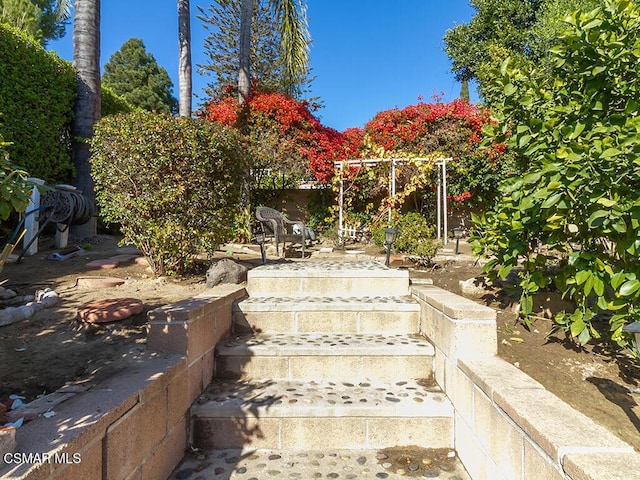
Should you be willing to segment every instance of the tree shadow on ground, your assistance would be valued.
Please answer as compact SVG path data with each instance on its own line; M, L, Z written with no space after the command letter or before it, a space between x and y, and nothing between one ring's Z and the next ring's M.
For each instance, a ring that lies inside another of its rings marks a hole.
M632 389L608 379L596 377L588 377L586 380L595 385L605 398L622 409L636 429L640 432L640 418L634 409L640 406L637 401L640 390ZM635 399L633 394L636 394Z

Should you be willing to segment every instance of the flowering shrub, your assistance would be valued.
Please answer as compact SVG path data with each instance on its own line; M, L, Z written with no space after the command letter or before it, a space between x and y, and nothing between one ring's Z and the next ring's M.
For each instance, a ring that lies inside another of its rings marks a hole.
M510 163L504 161L505 144L490 144L486 146L481 143L483 127L490 121L489 110L459 99L444 104L436 97L434 103L420 102L402 109L394 109L381 112L365 125L364 133L373 145L380 146L389 156L438 157L449 157L454 159L447 164L449 200L455 202L463 202L474 201L478 204L492 202L498 185ZM417 173L414 169L406 169L398 180L408 184ZM433 176L426 182L435 185L436 180Z
M425 218L420 214L416 212L409 212L403 215L394 210L390 226L386 221L379 221L374 223L372 227L373 240L376 245L383 246L385 237L384 229L388 226L396 227L398 232L393 248L401 252L405 253L420 266L426 266L430 265L441 244L434 239L435 227L429 224Z
M269 93L255 88L244 109L240 106L232 89L227 89L222 98L214 98L206 104L202 116L208 120L228 126L233 126L243 131L248 140L252 156L255 160L254 171L271 169L277 171L279 179L284 172L289 181L295 182L312 175L318 180L327 184L333 173L333 160L346 158L343 134L325 126L311 113L317 109L317 105L304 101L297 100L279 93Z
M428 103L420 102L416 105L411 105L401 110L394 109L381 112L365 125L365 130L370 136L373 142L388 151L396 151L411 152L419 156L425 155L436 150L448 155L464 152L470 143L478 145L483 125L489 120L488 111L462 100L457 99L449 103Z
M244 108L239 105L235 91L229 87L219 98L214 98L206 104L202 114L208 120L239 129L248 141L253 173L252 198L254 203L269 202L264 193L295 186L301 180L313 177L324 183L343 181L346 213L358 212L357 224L363 226L377 216L375 209L400 208L410 197L418 211L425 205L432 205L435 195L428 187L436 184L436 160L440 157L453 157L448 166L449 201L458 203L471 202L484 203L493 198L502 177L504 145L481 146L482 128L490 119L486 110L463 101L425 103L421 101L416 105L380 112L362 128L350 128L341 133L322 125L313 114L317 106L308 102L299 101L278 93L263 92L256 87ZM359 158L406 158L411 161L396 164L397 194L385 203L389 186L389 163L372 166L351 166L335 171L333 161ZM429 161L412 161L416 157L427 157Z

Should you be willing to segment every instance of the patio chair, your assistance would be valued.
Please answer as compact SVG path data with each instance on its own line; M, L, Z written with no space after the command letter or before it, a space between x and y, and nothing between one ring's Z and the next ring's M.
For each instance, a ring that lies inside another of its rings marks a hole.
M259 222L265 238L273 238L276 248L276 252L279 257L279 244L283 243L283 255L286 247L286 242L295 243L300 243L302 247L302 258L304 258L304 254L306 238L305 234L306 230L304 223L301 221L295 221L287 219L282 213L274 209L267 207L258 207L256 210L256 218ZM301 233L294 232L294 225L300 226L295 229Z

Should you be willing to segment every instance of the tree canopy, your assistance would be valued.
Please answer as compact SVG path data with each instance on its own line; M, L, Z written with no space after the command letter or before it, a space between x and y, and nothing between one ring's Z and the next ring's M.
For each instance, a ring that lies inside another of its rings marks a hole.
M469 23L458 25L447 31L444 38L446 45L445 50L452 62L452 70L458 80L462 81L477 80L480 93L491 106L500 99L486 88L492 78L492 70L497 68L509 56L513 62L527 62L549 65L549 49L557 42L560 35L567 27L563 20L568 12L583 8L595 7L601 1L597 0L471 0L471 4L477 11Z
M15 28L26 33L40 42L44 46L50 40L61 38L65 33L66 19L61 16L58 7L58 0L0 0L0 22L4 22L11 25Z
M172 94L173 85L169 76L164 68L158 65L153 55L146 51L143 41L137 38L132 38L123 44L120 50L114 53L104 67L104 73L102 79L103 84L112 89L114 93L123 97L132 105L148 111L154 111L160 113L175 113L177 109L177 101Z

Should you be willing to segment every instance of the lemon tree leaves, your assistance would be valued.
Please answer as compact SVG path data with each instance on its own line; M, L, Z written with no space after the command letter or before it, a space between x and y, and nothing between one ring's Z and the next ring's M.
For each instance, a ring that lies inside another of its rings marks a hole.
M505 180L501 200L493 211L475 219L476 230L472 238L475 252L492 258L485 268L501 278L518 271L522 295L522 313L525 317L531 313L531 294L552 284L577 305L575 310L556 317L556 328L584 343L601 335L593 321L602 313L609 319L610 337L622 346L628 345L628 339L622 331L624 324L640 319L640 163L640 93L638 58L640 54L640 10L634 1L605 0L600 8L571 14L568 31L550 54L555 57L554 70L538 70L506 61L496 75L495 84L501 86L504 96L492 132L509 136L508 146L522 168L521 173Z

